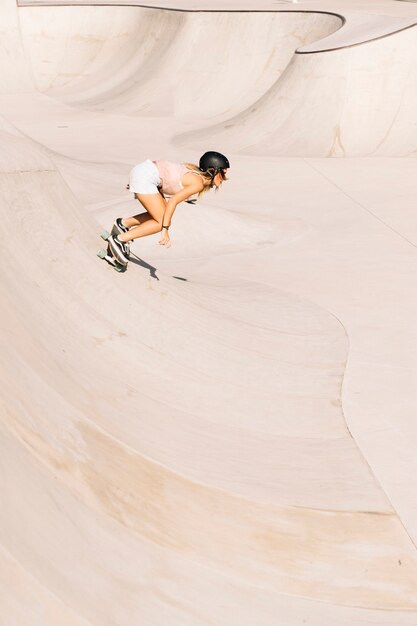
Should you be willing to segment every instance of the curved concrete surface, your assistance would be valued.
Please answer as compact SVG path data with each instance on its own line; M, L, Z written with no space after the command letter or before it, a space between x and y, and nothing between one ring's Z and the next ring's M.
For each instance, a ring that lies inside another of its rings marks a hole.
M289 4L239 5L243 11L201 12L205 3L171 4L172 11L114 3L110 6L19 6L5 0L0 9L2 32L0 99L0 202L4 262L1 270L0 487L0 624L6 626L260 625L311 626L417 625L416 383L416 255L417 237L415 160L391 156L416 153L415 82L416 7L400 2L330 2L316 0ZM173 248L159 250L154 237L136 241L129 271L120 275L97 259L100 226L138 209L124 188L130 166L148 156L192 160L211 147L230 150L231 178L219 194L211 194L195 207L178 206L172 227ZM215 53L200 60L197 49L215 41ZM326 159L324 155L360 154L362 158Z

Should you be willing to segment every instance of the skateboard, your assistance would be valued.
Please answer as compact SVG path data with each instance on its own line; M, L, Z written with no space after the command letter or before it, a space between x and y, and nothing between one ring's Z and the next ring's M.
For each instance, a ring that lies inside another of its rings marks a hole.
M97 254L98 257L106 261L110 265L118 272L125 272L127 268L127 264L122 263L116 258L112 252L110 245L107 245L107 250L103 249L100 249ZM110 235L114 236L118 234L119 232L117 228L113 227L111 233L105 230L100 235L103 240L107 241Z

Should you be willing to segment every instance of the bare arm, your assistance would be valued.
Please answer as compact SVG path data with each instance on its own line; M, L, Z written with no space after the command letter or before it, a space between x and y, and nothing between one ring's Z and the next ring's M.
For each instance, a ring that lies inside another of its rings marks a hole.
M191 196L202 191L204 184L201 178L193 174L185 174L182 181L184 185L184 188L170 198L167 203L163 223L164 226L169 226L171 222L172 216L178 204L183 201L188 199Z

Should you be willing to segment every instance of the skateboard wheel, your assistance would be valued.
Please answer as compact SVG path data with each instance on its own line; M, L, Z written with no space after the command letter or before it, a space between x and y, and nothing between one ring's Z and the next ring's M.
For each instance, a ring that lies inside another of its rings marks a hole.
M102 231L101 235L100 235L103 240L107 241L110 235L111 234L107 231L105 230L103 231Z
M102 249L100 249L97 254L98 257L102 259L105 259L106 255L106 251Z

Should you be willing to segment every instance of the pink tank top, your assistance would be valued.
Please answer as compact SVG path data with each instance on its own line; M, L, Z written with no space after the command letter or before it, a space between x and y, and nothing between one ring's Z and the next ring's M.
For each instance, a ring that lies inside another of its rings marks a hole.
M153 161L157 168L161 179L161 189L162 193L171 196L179 192L183 187L181 183L182 178L187 172L200 176L197 172L189 169L182 163L177 163L164 160Z

